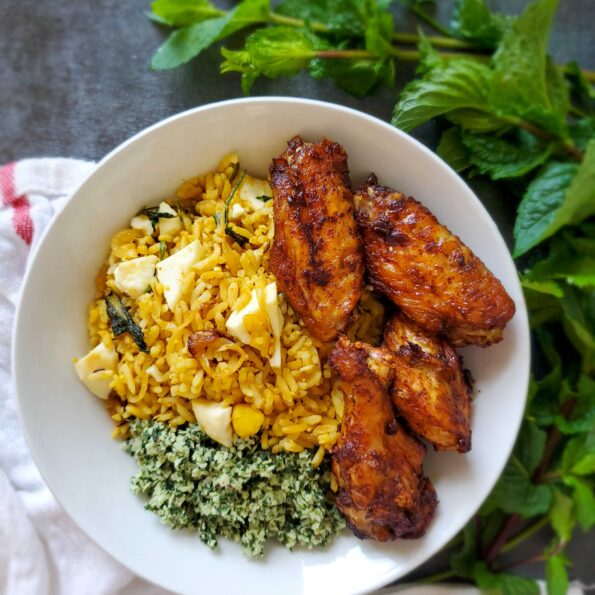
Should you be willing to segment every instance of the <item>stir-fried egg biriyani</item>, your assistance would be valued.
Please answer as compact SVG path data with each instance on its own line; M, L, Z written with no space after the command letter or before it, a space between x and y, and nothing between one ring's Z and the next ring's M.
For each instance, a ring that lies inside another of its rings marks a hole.
M115 424L114 437L127 439L127 448L142 468L133 482L134 490L148 495L149 507L174 527L193 526L211 547L216 534L239 539L267 506L278 505L288 511L287 493L303 487L310 510L281 515L292 535L283 537L277 522L273 533L264 525L241 541L250 555L261 555L264 540L271 536L288 545L323 545L344 526L339 514L324 495L334 484L325 455L336 442L343 411L343 393L322 358L327 347L313 340L279 291L267 263L274 232L271 188L266 180L255 179L241 169L237 155L226 155L216 170L185 181L173 197L140 212L112 238L109 256L96 280L97 294L89 313L90 352L74 364L79 377L95 395L103 399ZM347 334L374 343L379 339L384 315L382 305L366 290ZM230 508L236 500L228 498L217 519L214 484L224 491L242 490L242 483L229 477L250 477L255 469L274 477L263 482L250 507L242 503L241 522ZM162 461L186 473L173 472L161 481L150 481L151 473L169 468ZM187 510L191 501L193 513L176 517L176 510ZM221 473L227 474L222 485L213 480ZM303 460L311 470L305 477ZM200 514L209 508L210 516Z

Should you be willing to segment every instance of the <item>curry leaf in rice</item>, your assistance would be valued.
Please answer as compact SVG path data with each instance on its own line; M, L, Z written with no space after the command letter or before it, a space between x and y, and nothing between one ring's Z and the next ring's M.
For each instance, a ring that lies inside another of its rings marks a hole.
M248 240L244 237L240 235L229 225L225 228L225 233L229 236L241 246L243 246Z
M111 293L105 298L107 314L110 320L114 337L116 337L127 332L131 335L134 341L140 350L145 353L149 353L144 337L142 329L134 322L129 312L120 299L116 294Z
M161 240L159 244L159 255L161 260L165 259L164 258L168 253L167 243L163 240Z
M142 209L138 214L147 216L151 222L154 231L155 230L160 218L173 218L177 216L176 214L167 212L160 212L160 207L156 206L154 207L146 207Z
M247 242L247 238L244 237L235 232L229 223L229 208L239 187L242 183L246 175L246 170L243 170L240 175L239 179L233 187L225 203L224 216L224 225L225 233L242 246Z

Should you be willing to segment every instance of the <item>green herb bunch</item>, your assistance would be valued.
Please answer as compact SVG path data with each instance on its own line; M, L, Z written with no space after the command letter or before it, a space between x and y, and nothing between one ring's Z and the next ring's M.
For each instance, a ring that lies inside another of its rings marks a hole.
M176 67L233 33L251 27L242 50L222 49L221 72L241 72L243 90L248 93L258 77L292 76L305 69L314 78L329 78L347 92L363 97L380 84L394 85L394 68L404 61L419 60L416 76L399 94L391 123L407 132L436 117L444 127L437 152L466 177L485 176L501 184L512 205L517 206L513 249L528 305L534 340L535 374L531 381L524 422L515 448L502 477L475 518L452 543L451 568L432 579L460 578L505 593L538 593L537 583L509 571L523 562L545 561L549 594L565 594L568 584L566 548L575 530L591 530L595 524L595 96L595 73L582 71L575 63L559 66L547 54L548 37L558 0L534 0L518 17L491 13L484 0L457 0L449 26L436 22L420 0L403 0L420 21L440 34L433 36L396 31L388 0L286 0L272 9L268 0L243 0L232 10L223 12L205 0L155 0L151 17L176 29L153 57L152 66L157 69ZM549 526L553 537L546 550L511 557L510 552L543 527Z

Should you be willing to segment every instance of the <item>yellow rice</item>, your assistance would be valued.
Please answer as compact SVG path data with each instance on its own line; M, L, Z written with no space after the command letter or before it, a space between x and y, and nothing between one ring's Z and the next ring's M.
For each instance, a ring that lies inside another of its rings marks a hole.
M233 230L250 240L242 247L226 235L222 224L213 215L222 214L233 184L230 179L238 170L238 157L232 154L225 157L216 170L185 181L168 203L181 205L183 230L174 237L162 236L158 239L132 228L123 229L113 237L108 258L97 279L97 295L90 308L88 323L92 347L101 342L114 346L120 357L112 384L113 394L108 400L108 410L116 425L114 437L127 437L129 418L154 419L176 426L196 422L192 409L193 399L207 399L228 405L247 404L265 414L261 437L262 448L295 452L316 448L315 465L336 442L343 412L343 396L323 358L330 348L313 340L281 293L278 304L284 316L282 335L282 367L275 370L261 353L266 350L269 334L262 324L262 351L229 337L216 340L198 360L186 348L192 332L214 329L226 336L226 322L231 313L244 307L249 301L253 288L259 293L276 278L268 271L269 249L273 238L272 201L267 202L258 210L245 209ZM103 297L115 288L111 270L121 261L152 254L160 256L160 240L167 242L169 256L196 239L202 246L202 256L184 280L182 296L171 313L165 301L162 286L154 276L150 290L137 299L121 296L133 319L142 328L149 353L141 353L128 333L113 338ZM348 335L375 343L379 338L384 309L367 288L355 314ZM254 328L258 329L259 320L253 320Z

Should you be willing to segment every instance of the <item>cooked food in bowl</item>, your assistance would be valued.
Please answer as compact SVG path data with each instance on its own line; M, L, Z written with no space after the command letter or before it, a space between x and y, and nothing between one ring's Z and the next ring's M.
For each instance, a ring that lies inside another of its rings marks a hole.
M515 308L500 284L468 248L418 203L391 190L367 184L353 199L344 149L330 140L310 144L295 136L284 154L272 161L269 181L250 177L233 154L224 158L216 170L185 181L174 196L142 210L112 240L108 257L96 280L97 294L89 313L90 352L74 364L80 378L105 404L115 424L114 437L122 438L141 469L132 481L133 491L147 496L147 507L173 528L191 527L212 547L218 535L240 541L249 555L262 556L264 540L271 537L290 547L326 545L347 523L356 535L382 541L423 536L437 505L436 492L423 470L424 437L438 449L468 451L471 444L469 378L450 343L496 343ZM479 320L466 299L464 307L450 299L452 294L475 295L481 279L499 295L486 320ZM393 196L384 213L366 203L377 194ZM399 220L399 201L415 208L410 218ZM364 261L371 283L389 299L364 284ZM411 224L421 212L426 218L423 229ZM431 273L432 287L416 271ZM400 258L395 247L408 250Z
M326 139L319 143L304 143L300 137L289 140L288 150L281 157L274 159L270 171L272 184L275 189L274 210L275 235L271 255L271 269L293 308L304 322L310 335L324 341L331 341L346 328L352 313L361 297L364 273L362 248L354 217L353 196L351 192L346 154L341 146Z
M501 341L503 328L515 313L515 305L500 282L460 239L439 223L433 214L416 200L392 189L378 184L373 174L355 196L357 222L362 233L367 269L371 283L378 292L388 297L407 317L429 332L443 335L454 347L470 345L486 346Z

